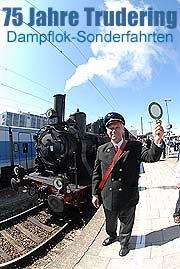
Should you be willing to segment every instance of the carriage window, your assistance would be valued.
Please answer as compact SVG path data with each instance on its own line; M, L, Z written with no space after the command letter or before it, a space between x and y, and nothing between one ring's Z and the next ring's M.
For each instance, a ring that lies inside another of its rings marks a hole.
M27 153L28 151L28 143L23 143L23 153Z
M18 144L16 143L14 143L14 152L18 152L19 150Z

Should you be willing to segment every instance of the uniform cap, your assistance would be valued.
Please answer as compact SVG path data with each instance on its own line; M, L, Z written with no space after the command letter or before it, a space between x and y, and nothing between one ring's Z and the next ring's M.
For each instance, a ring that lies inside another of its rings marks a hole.
M107 127L109 124L115 121L119 121L120 122L124 124L122 125L125 125L125 121L123 116L120 114L115 112L111 112L109 113L105 116L103 121L105 126Z

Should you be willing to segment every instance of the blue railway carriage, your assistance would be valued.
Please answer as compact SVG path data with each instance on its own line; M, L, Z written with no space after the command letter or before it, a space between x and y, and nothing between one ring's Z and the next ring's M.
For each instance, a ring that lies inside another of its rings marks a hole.
M34 167L35 163L34 164L35 156L35 148L33 136L38 130L36 129L30 128L18 127L0 126L0 176L1 182L0 180L0 185L4 183L6 184L10 183L10 179L13 173L14 166L19 165L23 166L25 169L30 170Z

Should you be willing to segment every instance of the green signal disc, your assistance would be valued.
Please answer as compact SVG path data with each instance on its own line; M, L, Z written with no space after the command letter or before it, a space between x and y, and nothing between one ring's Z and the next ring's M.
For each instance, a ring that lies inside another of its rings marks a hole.
M148 107L148 110L150 115L153 119L158 120L162 117L163 113L162 107L161 107L159 103L155 102L151 102Z

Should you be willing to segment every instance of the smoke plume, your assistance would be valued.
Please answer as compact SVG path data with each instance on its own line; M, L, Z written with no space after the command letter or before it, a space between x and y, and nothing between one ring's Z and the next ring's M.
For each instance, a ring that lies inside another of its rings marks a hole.
M66 81L65 92L68 92L72 87L81 85L94 77L95 75L101 78L112 87L126 86L127 84L136 80L150 81L152 77L152 64L154 60L159 61L164 61L166 57L164 49L153 42L145 43L135 42L94 42L90 44L94 56L90 58L87 63L78 66L71 78ZM122 34L130 30L133 33L138 34L140 30L147 34L155 31L155 27L143 26L138 26L134 27L126 26L119 27L117 26L109 27L100 26L98 33L102 33L103 35L110 32ZM116 11L125 6L127 11L136 10L137 12L146 8L145 6L133 6L129 0L119 0L115 1L109 0L105 0L104 3L107 11Z

